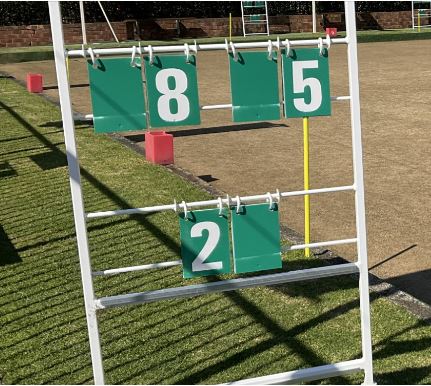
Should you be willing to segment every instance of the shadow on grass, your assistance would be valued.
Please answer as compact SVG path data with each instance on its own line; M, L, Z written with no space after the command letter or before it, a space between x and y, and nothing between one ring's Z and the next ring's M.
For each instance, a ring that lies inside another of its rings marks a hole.
M21 262L22 260L10 239L2 226L0 226L0 266L3 266L11 264L15 264Z

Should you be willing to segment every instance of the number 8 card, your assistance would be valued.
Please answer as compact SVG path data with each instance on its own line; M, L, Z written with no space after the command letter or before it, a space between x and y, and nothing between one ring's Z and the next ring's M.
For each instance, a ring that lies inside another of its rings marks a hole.
M189 125L196 125L200 124L200 114L196 65L196 56L190 55L187 60L186 55L167 55L163 56L154 56L151 64L148 56L144 56L145 68L145 76L147 83L147 92L149 107L150 127L159 127Z

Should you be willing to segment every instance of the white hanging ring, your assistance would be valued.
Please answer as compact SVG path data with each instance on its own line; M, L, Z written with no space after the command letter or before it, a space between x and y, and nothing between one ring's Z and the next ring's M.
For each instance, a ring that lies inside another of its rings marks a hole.
M272 40L268 40L268 60L272 60Z
M287 39L285 40L286 52L286 57L289 57L290 55L291 48L289 39Z
M273 210L273 198L270 192L267 192L268 199L269 203L269 210Z
M178 205L176 199L174 199L173 210L176 212L174 213L178 213Z
M276 46L278 51L279 51L281 47L280 42L280 38L281 37L277 36Z
M227 53L228 55L229 53L229 44L227 38L225 38L225 49Z
M231 199L228 193L226 196L226 201L228 209L230 209L231 205L232 207Z
M327 49L329 50L331 46L331 38L328 33L326 36L326 41Z
M193 44L192 48L195 54L197 54L198 49L196 40L194 40L194 44Z
M281 200L281 195L279 189L276 189L276 191L277 203L280 204Z
M88 51L90 55L91 61L92 59L92 64L93 68L97 68L97 64L95 59L95 55L93 50L90 46L88 49Z
M240 213L240 209L241 205L240 198L239 196L236 196L236 213L238 214Z
M320 54L321 57L323 54L323 48L324 50L323 44L323 40L320 36L318 39L318 47L320 51L319 55Z
M218 204L219 212L219 216L222 216L223 212L223 201L221 197L218 197Z
M153 49L151 45L148 46L149 60L149 64L152 65L153 65L154 58L153 57Z
M137 50L136 46L133 46L132 49L131 63L129 64L133 67L136 67L135 59L136 57Z
M186 57L186 63L190 63L190 48L188 44L189 43L184 43L184 50Z
M181 206L183 206L184 214L185 221L186 220L188 220L188 212L187 205L185 201L182 201Z
M233 56L234 61L238 61L238 54L237 54L235 46L233 42L230 42L230 45Z

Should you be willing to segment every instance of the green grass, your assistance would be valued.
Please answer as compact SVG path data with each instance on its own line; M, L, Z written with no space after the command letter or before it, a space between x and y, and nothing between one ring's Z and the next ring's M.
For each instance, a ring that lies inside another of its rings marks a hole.
M397 30L374 30L358 31L358 43L394 41L417 40L431 39L431 29L424 29L420 32L409 29L399 29ZM14 63L31 61L52 60L53 56L52 46L36 46L33 47L0 48L0 64L5 63ZM292 40L314 38L323 35L320 33L291 33L267 36L257 35L244 37L242 36L235 36L231 39L235 42L248 41L265 41L269 39L277 39L278 36L282 40L287 38ZM166 45L170 45L173 43L193 43L195 39L182 39L171 39L168 41L159 40L143 41L142 44L155 46ZM103 48L110 47L128 47L133 44L138 45L139 41L126 41L128 42L115 43L111 42L107 43L94 43L93 47ZM225 37L214 37L212 38L200 38L195 40L200 44L213 43L224 43ZM80 49L82 45L68 45L67 49ZM337 36L344 37L346 33L342 31Z
M92 375L73 221L59 110L45 99L28 93L19 85L8 79L0 78L0 299L0 380L7 384L70 384L91 383ZM360 357L360 337L357 280L351 276L268 288L259 288L108 310L99 313L100 326L107 383L143 384L166 383L215 383L285 371ZM93 134L91 127L77 126L77 133L87 211L104 210L174 202L173 198L190 200L205 199L208 195L164 168L148 164L137 154L106 136ZM374 294L372 298L373 339L377 382L389 384L431 383L431 327L400 307ZM91 221L89 225L89 237L94 270L177 259L179 255L178 223L173 212L153 215L125 217ZM132 273L95 279L97 296L186 285L178 268L157 271ZM305 259L301 252L285 256L284 269L319 266L318 259ZM361 383L361 374L324 381L330 383ZM186 283L206 282L208 279L195 279Z

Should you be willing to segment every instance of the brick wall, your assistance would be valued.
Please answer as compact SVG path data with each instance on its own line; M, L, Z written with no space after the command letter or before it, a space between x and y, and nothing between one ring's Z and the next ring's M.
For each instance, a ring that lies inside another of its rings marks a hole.
M29 26L8 26L0 27L0 47L17 47L30 46L47 45L52 43L50 25L31 25ZM108 26L106 23L90 23L86 24L87 40L91 42L115 41ZM63 27L66 44L78 43L82 43L81 24L64 24ZM134 38L133 26L134 22L112 22L112 26L119 40L126 40Z
M228 18L174 18L172 19L150 19L137 21L112 22L114 30L120 41L138 39L144 40L153 39L168 39L180 37L189 37L193 38L206 37L225 37L229 35ZM30 26L16 26L0 27L0 47L11 47L45 45L51 43L50 25L32 25ZM358 29L382 29L411 28L411 11L401 11L399 12L374 12L357 14L357 23ZM278 15L269 17L270 33L278 34L297 32L312 32L312 15ZM107 23L87 23L87 38L89 42L114 41ZM345 29L344 13L328 13L317 16L317 26L319 31L324 31L324 27L335 27L341 30ZM64 24L65 43L69 44L82 42L81 29L80 24ZM232 36L242 36L242 24L241 17L233 17L232 22ZM255 26L254 32L263 31L263 27ZM431 20L422 20L428 24Z
M139 38L143 40L150 39L165 39L181 37L203 37L228 36L229 33L228 18L179 18L177 19L149 19L139 21ZM370 12L357 14L357 23L358 29L386 29L407 28L411 27L411 11L401 11L399 12ZM312 19L311 15L279 15L269 17L270 33L278 34L296 32L312 32ZM344 13L328 13L317 15L317 26L319 31L323 31L327 27L335 27L341 30L345 29ZM242 24L241 17L232 17L232 36L242 35ZM261 32L263 28L255 25L255 32Z

